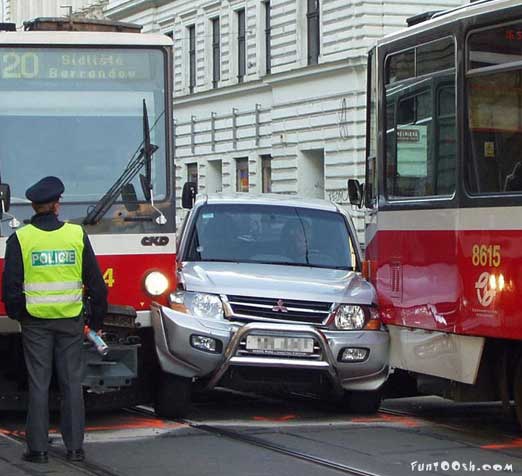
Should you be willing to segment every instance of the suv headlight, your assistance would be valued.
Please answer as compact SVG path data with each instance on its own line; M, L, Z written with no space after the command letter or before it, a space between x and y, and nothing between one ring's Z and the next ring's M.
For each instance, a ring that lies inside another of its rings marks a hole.
M187 312L199 318L221 319L224 317L222 301L218 295L203 293L183 291L178 291L171 294L169 299L171 307L172 308L182 312Z
M355 305L350 305L342 304L338 306L335 315L335 320L334 320L336 328L342 330L353 330L362 329L365 325L366 320L366 316L364 310L361 306Z

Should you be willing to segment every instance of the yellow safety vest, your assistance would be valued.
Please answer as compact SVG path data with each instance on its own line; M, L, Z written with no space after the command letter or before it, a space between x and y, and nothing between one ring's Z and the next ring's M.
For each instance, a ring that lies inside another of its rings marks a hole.
M71 318L79 316L83 306L82 265L84 244L83 239L83 230L81 226L66 223L59 229L52 231L41 230L33 225L27 225L16 232L21 248L24 270L24 280L23 287L26 299L26 308L31 316L41 318Z

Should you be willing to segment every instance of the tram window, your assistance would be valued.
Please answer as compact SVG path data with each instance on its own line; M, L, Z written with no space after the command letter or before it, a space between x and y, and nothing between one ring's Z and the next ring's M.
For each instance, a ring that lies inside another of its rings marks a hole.
M453 68L455 63L455 48L453 38L447 38L436 41L420 46L416 50L416 76L421 76Z
M428 110L432 102L431 97L431 92L424 92L415 96L399 101L398 107L396 135L396 171L394 179L394 194L398 196L418 196L431 195L431 191L427 188L429 184L428 175L428 168L432 121L431 114Z
M438 142L437 140L438 153L437 168L435 174L437 182L437 191L439 195L451 195L455 189L456 138L455 105L455 89L452 84L439 89L438 96Z
M388 59L386 65L386 84L390 84L409 79L435 73L454 68L455 64L455 46L453 37L449 37L438 40L398 53L391 55Z
M468 65L470 69L474 69L492 67L507 63L512 63L518 61L522 61L522 22L517 22L494 27L471 34L468 40L468 50L469 52Z
M466 170L468 188L471 193L480 194L498 194L522 192L522 70L495 72L485 75L474 76L469 78L467 90L468 96L468 128L470 148Z
M387 99L387 127L386 184L387 196L392 199L400 199L433 196L448 196L454 193L455 183L456 142L455 137L455 87L453 78L447 76L442 79L432 80L427 86L425 81L420 90L406 88L402 97L393 97L401 94L395 89Z
M407 98L400 101L398 106L397 115L397 123L402 125L406 124L410 124L415 122L415 113L416 97L410 97L412 98Z
M387 63L386 72L387 83L393 83L410 78L415 77L415 54L413 49L412 49L405 52L393 55L389 59Z

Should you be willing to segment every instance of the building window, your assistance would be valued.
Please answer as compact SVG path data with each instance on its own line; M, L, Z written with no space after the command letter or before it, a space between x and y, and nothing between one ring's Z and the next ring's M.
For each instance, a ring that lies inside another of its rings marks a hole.
M236 159L236 191L241 192L249 192L249 180L248 159L246 158Z
M308 65L318 64L320 49L319 15L319 0L308 0L307 25L308 47Z
M246 38L245 15L245 9L237 10L238 32L238 82L243 82L246 71Z
M187 182L191 182L196 184L196 188L197 190L198 180L198 167L197 163L189 163L191 164L187 164Z
M270 154L261 156L262 162L262 193L269 193L272 191L271 170L271 162L272 158Z
M220 21L219 17L211 20L212 24L212 50L213 78L213 87L217 89L220 78L220 64L221 60L220 55Z
M265 11L265 56L266 70L266 74L271 74L271 9L270 0L269 0L264 3Z
M195 25L188 26L189 48L189 92L193 94L196 81L196 44Z

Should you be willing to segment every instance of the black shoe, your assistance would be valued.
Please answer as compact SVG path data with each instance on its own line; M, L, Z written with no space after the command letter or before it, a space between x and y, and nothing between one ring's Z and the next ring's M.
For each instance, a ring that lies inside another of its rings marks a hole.
M48 463L48 455L46 451L36 451L28 450L22 454L22 458L25 462L26 461L34 463Z
M83 461L85 458L85 454L83 449L80 449L76 450L68 450L67 452L67 456L66 456L68 461Z

